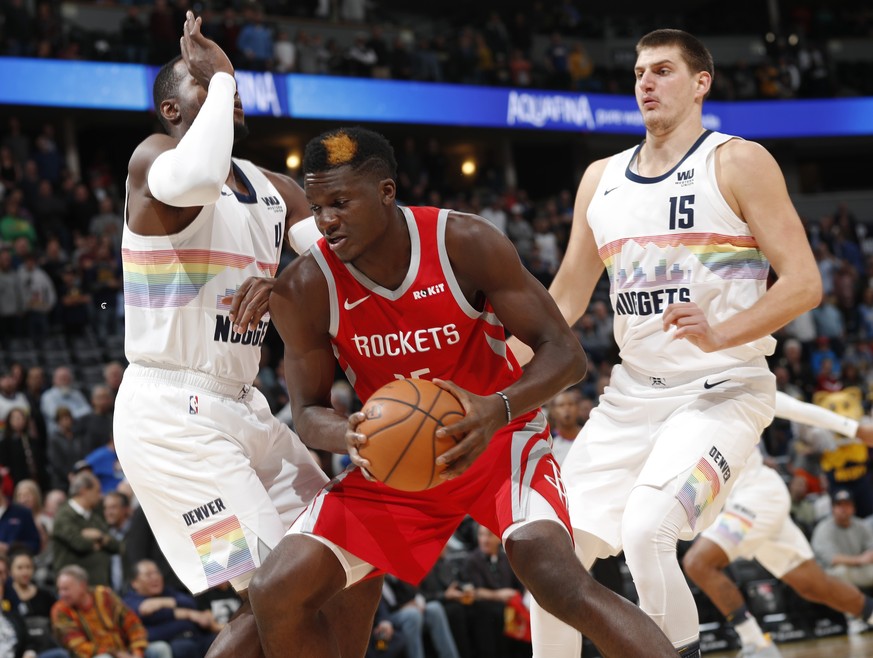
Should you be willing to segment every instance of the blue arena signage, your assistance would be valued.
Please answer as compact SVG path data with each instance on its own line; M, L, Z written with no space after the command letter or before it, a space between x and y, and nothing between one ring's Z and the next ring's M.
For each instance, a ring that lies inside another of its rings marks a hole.
M633 97L623 96L325 76L291 75L237 71L238 88L247 114L345 122L369 122L597 133L643 134L642 121ZM151 108L151 87L158 68L133 64L5 58L0 58L0 104L140 111ZM705 127L755 139L831 136L873 135L873 98L844 98L836 99L733 102L707 101L703 120Z

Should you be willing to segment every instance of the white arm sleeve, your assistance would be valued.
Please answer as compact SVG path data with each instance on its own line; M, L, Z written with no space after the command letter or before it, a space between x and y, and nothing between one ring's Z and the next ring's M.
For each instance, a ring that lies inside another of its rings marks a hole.
M297 254L302 254L308 251L322 236L316 225L314 216L310 216L291 225L288 230L288 238L290 244Z
M233 121L235 80L229 73L219 72L211 78L206 98L195 120L175 148L161 153L152 164L148 173L148 185L153 197L168 205L176 207L190 207L207 205L216 202L229 173L233 140Z
M775 416L803 424L830 430L834 432L853 439L857 434L859 422L818 406L798 400L784 393L777 391L776 395Z

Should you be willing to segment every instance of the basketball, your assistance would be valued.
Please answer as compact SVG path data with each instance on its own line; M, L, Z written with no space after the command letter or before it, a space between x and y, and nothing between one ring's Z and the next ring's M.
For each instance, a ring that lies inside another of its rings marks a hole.
M427 380L415 379L404 379L390 382L375 391L361 409L367 418L358 426L358 431L368 436L368 444L359 450L360 455L370 462L369 472L378 480L393 488L406 491L421 491L434 487L443 481L438 477L445 467L434 463L437 457L457 444L453 437L437 438L434 433L441 427L455 423L465 415L462 405L453 395Z

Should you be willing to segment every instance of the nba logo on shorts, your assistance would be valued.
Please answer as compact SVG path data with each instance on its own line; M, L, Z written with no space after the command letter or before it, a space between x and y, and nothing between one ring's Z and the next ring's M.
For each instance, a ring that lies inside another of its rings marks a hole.
M189 414L193 415L198 414L199 410L199 399L197 395L189 395Z

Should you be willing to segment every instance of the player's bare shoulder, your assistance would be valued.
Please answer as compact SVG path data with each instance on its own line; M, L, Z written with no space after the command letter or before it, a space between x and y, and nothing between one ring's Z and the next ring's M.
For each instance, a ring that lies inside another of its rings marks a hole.
M580 181L577 194L585 193L592 197L597 188L602 178L604 172L611 158L608 157L591 162L586 169Z
M456 211L450 211L447 218L445 236L446 249L453 263L463 259L475 257L481 258L490 251L494 250L499 251L507 246L511 247L511 243L507 237L489 221L482 217L474 214Z
M129 183L132 191L147 191L147 182L149 170L157 157L162 153L176 147L178 143L178 139L162 133L155 133L143 140L137 147L132 154L128 164Z
M759 166L768 163L775 163L773 156L759 143L738 138L733 138L716 147L716 164L718 168L734 171L755 171L747 168Z
M738 216L744 219L743 210L743 198L750 192L773 192L778 182L780 189L784 187L784 180L777 162L767 149L758 143L737 138L729 140L717 147L715 154L715 173L719 190L727 203Z
M324 274L312 254L305 254L296 258L279 274L270 297L270 303L272 308L273 299L278 297L297 309L306 309L308 313L315 306L327 308L329 301L329 292Z

